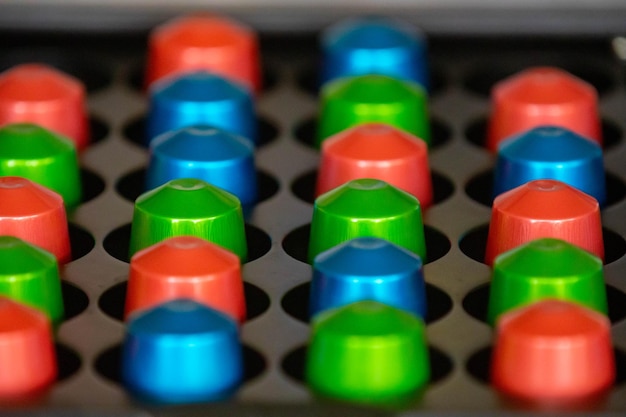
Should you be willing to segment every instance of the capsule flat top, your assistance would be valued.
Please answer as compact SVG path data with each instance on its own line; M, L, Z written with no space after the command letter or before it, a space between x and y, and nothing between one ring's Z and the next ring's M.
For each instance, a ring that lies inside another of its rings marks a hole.
M421 210L420 209L419 201L413 196L381 180L373 179L355 179L317 198L314 206L320 210L330 212L337 216L355 219L391 219L397 216Z
M71 76L46 65L38 64L22 64L14 67L0 74L0 107L22 102L42 102L42 106L46 106L45 102L50 102L47 106L55 106L54 102L64 100L75 97L82 97L84 94L84 88L78 80Z
M494 201L494 209L511 216L539 220L559 220L563 221L582 217L594 212L599 212L599 205L596 199L560 181L544 179L529 182L499 196Z
M187 178L183 178L170 181L162 186L141 195L136 201L136 207L151 214L149 215L173 219L191 219L214 218L229 212L241 209L239 200L231 194L202 180Z
M236 255L225 249L201 238L190 236L178 236L163 241L140 251L135 254L131 261L131 267L138 271L142 271L152 277L161 279L165 278L173 281L193 277L201 278L213 274L239 270L240 261Z
M245 86L252 91L259 92L261 81L257 36L251 29L239 23L221 16L206 14L195 14L170 20L152 31L149 40L149 51L146 78L146 86L164 77L193 71L202 70L213 72L231 79Z
M14 67L0 74L0 126L5 124L25 122L35 123L45 127L66 137L72 141L79 150L87 146L90 138L90 127L88 122L84 87L80 81L49 66L40 64L22 64Z
M359 280L380 280L401 274L418 270L422 267L422 260L416 255L386 240L374 237L360 237L348 241L318 255L315 259L314 268L323 273L330 273L334 276L347 275Z
M221 129L205 125L196 125L174 131L168 132L154 139L151 143L151 151L169 158L189 161L210 162L236 160L251 157L254 151L254 146L248 139L232 134Z

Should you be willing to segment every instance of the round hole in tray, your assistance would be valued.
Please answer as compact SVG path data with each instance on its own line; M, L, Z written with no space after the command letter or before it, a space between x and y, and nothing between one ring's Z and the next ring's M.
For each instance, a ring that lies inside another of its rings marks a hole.
M257 170L257 177L258 197L257 204L265 201L276 195L280 187L278 179L274 176L266 172L261 170Z
M305 384L305 373L307 350L307 346L301 346L286 354L281 361L281 367L284 373L299 383ZM446 378L451 372L453 368L453 362L444 352L431 346L428 346L430 365L430 374L429 385L435 384Z
M131 224L129 223L117 228L110 232L104 239L103 246L107 253L113 257L123 262L130 263L129 253L131 229ZM263 256L271 249L271 239L267 233L260 229L250 224L245 224L245 230L247 245L248 256L246 262L251 262Z
M494 174L493 170L487 170L473 176L465 185L465 191L468 196L475 201L487 207L491 207L493 202L493 192ZM626 186L622 180L610 172L606 172L605 175L607 198L604 208L608 207L622 200L626 194Z
M281 78L280 74L277 68L273 65L262 59L262 77L261 96L266 93L273 89L277 85Z
M117 384L122 384L122 378L121 374L122 364L122 346L118 344L107 349L101 352L95 360L93 365L98 374L104 378ZM267 369L267 362L264 356L254 348L244 344L242 347L242 351L244 370L243 382L244 384L260 376Z
M130 142L142 148L147 148L145 141L145 128L146 118L144 114L131 120L123 127L123 136ZM257 119L258 144L256 146L259 148L268 144L277 139L279 133L279 129L274 123L264 116L258 116Z
M97 174L90 170L81 167L80 171L81 181L82 203L85 203L94 199L98 196L104 191L105 187L105 181Z
M129 223L115 229L106 235L103 241L103 246L107 253L118 260L129 263L129 245L131 228L131 224Z
M127 200L133 202L142 194L146 191L145 186L146 168L141 168L130 172L121 177L116 183L115 188L118 193ZM278 192L279 186L278 180L273 175L257 169L256 174L258 194L257 204L262 202L272 197Z
M431 98L441 93L447 86L447 82L446 77L442 68L436 66L431 69L430 78L430 92L429 94Z
M301 91L303 91L313 96L317 97L319 90L319 66L320 58L318 55L316 59L310 59L308 63L300 67L296 75L296 79L297 85Z
M271 247L271 239L269 235L261 229L246 223L245 228L248 252L248 257L246 262L251 262L260 258L270 251Z
M99 308L106 314L115 320L124 321L124 309L128 283L124 281L113 286L106 290L100 297L98 301ZM244 282L244 293L246 304L246 321L249 321L259 316L269 308L270 302L269 296L260 288L248 282Z
M468 73L463 82L464 87L468 90L484 97L490 96L492 88L496 83L522 71L529 68L539 66L551 66L558 67L570 73L592 85L596 89L600 95L604 94L614 88L616 80L614 78L613 72L601 67L588 64L581 64L580 56L561 57L561 56L547 58L527 56L523 61L518 59L508 61L504 60L472 70Z
M301 143L309 147L313 148L316 134L317 119L314 117L310 117L298 123L297 123L294 129L293 134L296 140Z
M486 140L487 124L487 118L482 117L473 121L466 127L465 132L465 136L470 143L478 147L483 148L485 144Z
M614 348L616 367L616 372L615 385L623 385L626 381L626 353L620 349Z
M55 348L56 357L58 370L57 377L58 382L68 379L73 375L78 372L82 364L79 355L75 351L64 345L56 343Z
M483 149L485 144L487 131L487 117L481 117L468 124L465 130L465 137L470 143ZM621 142L622 132L620 128L613 122L602 118L601 123L603 142L603 149L607 151L615 147Z
M291 190L293 194L301 200L314 205L315 197L315 191L318 173L316 169L305 173L296 178L291 185ZM454 186L451 180L436 171L431 172L433 191L433 205L440 203L452 195L454 191Z
M133 89L140 92L144 92L143 86L144 82L145 66L145 60L132 64L128 72L128 85Z
M310 224L306 224L295 229L288 233L284 238L282 242L282 247L288 255L297 260L307 263L308 255L308 250L310 235Z
M441 203L450 197L454 192L455 188L452 180L442 174L432 170L433 192L433 204L435 205Z
M494 175L493 170L489 169L473 176L465 185L465 193L473 200L487 207L491 207L493 200L493 189Z
M490 285L487 283L479 286L470 291L464 298L462 302L463 307L468 314L480 321L486 323L490 289ZM626 294L611 285L607 285L606 290L607 300L609 309L608 316L612 323L616 323L626 318Z
M103 140L108 136L109 132L109 128L107 123L98 118L91 115L89 119L90 131L90 144L95 144Z
M248 282L244 282L244 289L246 304L247 315L246 320L249 321L255 319L269 309L270 303L270 298L264 290Z
M79 226L73 223L68 223L72 259L73 261L77 260L88 254L94 248L95 244L95 240L91 234L87 231Z
M466 369L469 374L478 381L484 384L489 384L489 373L492 351L491 346L480 349L473 354L472 354L466 363Z
M126 139L132 143L136 145L141 147L146 148L144 136L145 136L145 116L139 116L129 121L123 128L123 134Z
M244 344L243 347L244 376L244 383L248 382L260 376L265 371L267 367L267 363L265 358L262 353L251 347Z
M103 377L115 383L121 384L121 345L115 345L99 354L95 360L94 365L97 372Z
M610 150L617 146L621 141L622 135L622 131L620 127L615 123L611 121L606 119L602 119L602 126L601 124L603 139L603 149L606 151Z
M308 147L315 148L314 144L317 130L317 117L310 117L296 124L293 133L296 140ZM442 146L449 141L452 135L452 129L444 122L435 118L431 118L430 122L431 128L431 144L430 149L432 150Z
M64 320L66 321L81 314L81 313L87 309L89 302L88 297L85 292L76 286L64 280L61 282L61 286L64 309Z
M259 139L257 147L262 147L276 140L279 134L279 130L275 123L268 118L263 116L259 116L258 120L258 131Z
M281 301L282 308L290 315L296 319L309 324L310 282L306 282L291 289L284 295ZM452 308L452 299L443 291L430 283L426 283L427 314L425 318L425 323L430 324L446 315Z
M452 131L450 127L443 121L439 119L435 118L431 118L431 138L432 140L430 149L432 150L436 149L445 144L449 141L452 136Z
M73 50L64 46L63 48L40 48L32 47L22 48L18 50L6 50L0 53L0 72L21 64L34 63L44 64L55 68L76 78L82 82L89 93L107 87L112 81L112 69L105 60L103 63L102 58L82 50Z
M626 252L626 242L623 237L619 234L607 228L603 228L603 238L605 253L605 257L604 264L606 265L611 263L617 260L623 256Z
M477 262L484 263L486 246L488 237L489 225L485 224L477 227L469 231L462 236L459 241L459 247L464 254ZM605 253L604 265L611 263L622 257L626 252L626 242L618 233L614 232L607 228L603 228L603 238Z
M308 249L310 237L310 224L306 224L295 229L288 233L284 238L282 242L282 246L286 253L297 260L308 264ZM447 254L451 247L449 239L442 233L428 225L424 225L424 231L426 244L427 258L425 264L433 262L441 258Z
M303 174L299 176L292 182L291 187L291 192L297 197L301 200L308 203L313 204L315 199L315 191L317 180L317 170L313 170Z
M463 307L468 314L480 321L486 323L489 297L490 285L488 284L483 284L470 291L464 298L462 302Z
M125 199L133 203L141 194L145 192L145 183L146 169L142 168L130 172L122 176L115 184L115 188L118 194L119 194Z

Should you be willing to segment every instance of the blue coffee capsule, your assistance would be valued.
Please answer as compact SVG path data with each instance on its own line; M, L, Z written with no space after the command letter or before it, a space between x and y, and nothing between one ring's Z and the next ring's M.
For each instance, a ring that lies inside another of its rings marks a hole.
M189 403L219 400L232 395L243 379L242 349L239 341L237 325L234 320L219 312L194 301L186 299L178 299L160 305L131 317L128 325L122 353L122 379L127 389L134 395L142 400L157 403Z
M326 30L321 39L323 57L321 83L323 84L331 80L342 77L370 74L379 74L415 82L428 90L427 49L425 40L417 29L405 23L389 19L377 18L360 18L346 20L335 25Z
M256 128L256 121L253 100L249 92L235 83L219 76L205 72L195 72L172 78L167 78L154 84L150 89L150 101L146 129L146 146L154 137L171 130L177 130L184 127L201 124L214 126L249 139L254 143L257 139Z
M149 191L174 179L185 178L194 178L202 180L227 191L238 197L243 207L255 203L257 196L257 185L254 158L254 146L248 139L211 126L201 125L195 125L178 130L165 133L155 138L150 145L151 155L146 177L146 187Z
M424 319L426 312L425 286L422 269L422 261L420 257L386 240L373 237L362 237L353 239L320 253L314 260L310 296L310 317L328 309L364 300L377 301L409 312Z
M553 126L540 126L508 139L499 146L497 161L494 176L494 197L502 193L532 180L543 179L552 179L564 182L594 197L602 206L606 201L606 189L602 150L599 145L565 128Z

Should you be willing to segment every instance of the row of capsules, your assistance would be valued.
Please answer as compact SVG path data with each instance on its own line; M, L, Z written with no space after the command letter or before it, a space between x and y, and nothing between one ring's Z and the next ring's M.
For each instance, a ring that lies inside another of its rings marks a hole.
M378 19L348 21L325 32L322 101L316 145L323 148L308 257L314 268L310 297L312 332L306 367L307 380L315 392L337 398L368 402L384 402L415 397L428 380L429 369L423 322L426 313L422 261L427 258L421 211L433 203L427 151L430 140L425 90L426 76L423 42L412 27ZM531 69L494 89L494 106L487 143L489 149L500 148L494 186L496 195L511 189L495 200L485 262L495 267L488 321L498 326L492 370L494 386L504 392L531 399L587 396L609 386L614 374L607 322L579 305L607 312L602 272L602 242L599 206L606 201L601 149L586 138L600 138L596 96L590 87L557 69ZM197 137L214 135L218 128L241 129L242 121L223 126L235 116L215 116L212 98L216 91L231 98L232 85L204 71L166 80L151 89L151 110L148 119L148 139L188 123L196 126L168 133L152 141L148 185L160 187L137 199L131 242L131 253L154 243L158 245L134 255L126 311L139 294L135 267L146 252L159 261L164 258L160 239L173 234L197 234L190 229L154 233L171 228L167 224L194 216L194 223L206 214L174 212L171 201L194 207L215 191L197 180L185 179L158 186L172 175L153 181L153 176L174 171L176 176L208 178L162 160L179 158L185 147L175 144L197 140L182 159L195 161L211 142ZM160 377L141 371L147 364L138 357L125 363L125 377L130 390L165 401L193 401L210 398L220 391L206 381L197 384L200 394L177 378L176 386L159 385L160 392L150 391ZM192 38L196 49L208 24L205 18L181 19L154 32L164 44ZM589 343L576 355L558 350L590 329ZM569 304L552 300L532 306L529 314L518 310L497 320L506 311L543 298L574 299L577 303ZM166 305L158 310L158 323L177 323L161 316L181 316L181 308ZM218 175L208 181L235 193L243 203L250 194L239 192ZM134 320L129 327L130 338L125 352L136 351L134 335L142 333ZM242 248L213 235L208 239L241 255ZM173 252L189 252L194 244L163 244ZM555 337L545 354L541 357L546 335ZM167 297L192 296L191 291L177 290ZM150 351L160 344L153 338L146 344ZM152 355L161 366L167 361L165 356ZM520 136L498 145L499 140L516 134ZM151 59L161 53L153 42ZM601 359L588 354L604 348ZM250 138L250 129L235 131ZM554 357L576 357L567 363ZM571 335L561 335L569 322ZM523 275L521 284L510 279ZM561 365L555 370L545 363Z
M344 22L326 32L322 39L325 59L317 144L322 150L308 255L314 269L310 298L312 333L305 374L312 389L324 395L357 402L384 403L417 399L429 376L428 353L420 319L426 316L426 303L421 265L427 258L420 210L432 204L432 189L427 157L428 131L424 45L414 29L398 23L374 19ZM532 68L499 83L492 92L493 105L485 146L498 154L493 190L495 196L484 261L494 269L486 321L497 328L490 370L492 384L506 398L524 399L525 403L578 404L608 389L616 376L602 266L604 254L600 208L607 200L601 145L601 133L595 89L559 68Z
M427 258L422 212L433 204L433 192L427 152L431 141L427 102L426 43L416 28L395 20L378 18L361 18L341 22L327 29L321 36L323 59L321 67L320 108L315 146L321 150L307 260L314 266L309 297L311 324L311 335L306 357L305 376L309 387L319 396L366 404L404 407L418 400L430 377L429 351L426 339L424 322L427 310L423 265Z
M152 152L146 188L152 190L136 199L130 246L131 262L125 312L129 321L122 364L123 382L136 397L158 402L194 402L221 398L231 393L242 380L243 368L238 326L246 317L241 265L247 256L243 212L256 202L256 181L253 156L256 124L252 94L258 92L260 81L257 40L253 32L237 23L211 16L194 16L173 21L158 28L152 34L146 84L151 102L145 139ZM0 74L0 186L0 236L0 278L0 311L0 397L12 400L42 394L57 376L53 331L63 320L64 311L59 265L72 260L67 217L80 203L82 191L78 152L88 146L90 134L83 86L78 80L43 64L24 64Z
M220 400L233 395L244 379L243 352L238 328L246 319L246 304L241 264L248 259L248 250L244 218L250 214L257 199L257 180L253 154L258 141L254 99L261 89L261 71L257 36L250 28L220 16L205 14L195 14L174 19L155 28L150 35L144 87L150 99L145 129L145 144L151 151L145 182L146 192L135 200L129 247L130 268L125 305L126 334L122 354L122 382L135 398L152 403L193 403Z
M57 378L58 370L54 337L54 331L65 317L61 275L63 265L73 259L68 216L81 202L83 193L77 152L85 149L91 139L85 99L85 90L80 81L51 67L42 64L30 63L13 67L0 74L0 370L0 398L3 402L27 399L42 395Z
M213 309L221 310L241 323L246 315L239 262L247 257L239 200L246 215L255 199L253 149L255 121L250 93L235 82L229 81L216 63L226 59L239 68L254 68L242 79L247 88L258 91L258 66L247 65L256 53L241 46L250 46L252 34L236 24L209 16L193 16L175 20L156 29L151 35L147 71L150 106L147 119L146 140L151 149L146 181L148 191L136 200L130 240L130 272L126 299L127 335L123 351L123 378L128 389L139 397L161 402L195 402L222 398L232 393L241 381L241 350L232 339L237 333L234 323L227 327L225 318ZM341 207L328 207L329 219L313 222L312 235L325 236L310 243L310 259L315 259L316 277L324 264L330 268L325 277L357 274L366 281L351 291L340 282L332 290L313 295L327 284L313 280L311 314L356 301L372 291L384 297L368 297L371 302L356 305L316 329L312 344L310 365L311 385L316 389L339 378L339 390L345 391L345 382L354 379L374 384L366 396L390 397L389 379L403 395L428 380L428 360L422 320L393 306L394 294L407 294L402 305L421 318L425 315L424 283L421 272L425 249L424 234L404 231L423 229L419 202L415 197L378 180L360 180L346 188L347 213L341 213ZM318 194L324 194L351 179L378 175L353 172L353 161L343 167L341 148L356 147L376 160L387 150L388 158L400 159L397 173L386 172L417 194L425 206L432 201L426 142L385 124L369 124L349 133L348 141L337 142L338 150L329 152L327 162L338 170L318 182ZM397 121L422 137L428 137L425 94L421 87L387 76L369 76L338 85L334 96L344 95L348 103L332 110L342 99L329 98L326 125L320 127L320 141L354 124L346 120L370 93L386 107L387 96L404 101ZM399 30L374 21L364 23L365 37L386 43L402 41L409 69L421 68L424 52L410 28ZM352 241L335 255L329 250L339 244L340 224L363 215L376 220L383 235L394 229L408 250L366 232L367 238ZM390 350L373 362L386 370L381 384L378 375L358 373L361 363L372 350L371 341L385 333ZM331 340L330 326L349 327L340 331L337 348L331 347L331 356L316 357L315 348L326 350L314 340ZM365 350L342 351L355 326L362 326ZM419 185L404 178L407 168L421 170ZM384 275L390 277L381 291L375 281ZM418 375L402 371L411 360ZM346 156L369 159L348 149ZM386 358L404 358L401 362L385 364ZM361 135L374 141L362 147ZM236 254L227 262L224 248ZM177 343L172 341L172 331L181 336ZM374 172L386 163L374 161ZM388 292L390 305L380 304ZM337 269L337 263L348 266L344 272ZM357 387L356 395L363 399L363 390ZM325 75L329 80L345 73ZM392 275L402 275L394 285ZM368 213L352 213L355 207ZM415 113L424 117L416 123ZM337 54L337 64L345 58ZM350 268L358 264L362 272ZM330 37L344 37L343 32Z
M235 385L241 377L241 361L235 322L242 322L246 316L239 262L247 257L240 200L234 196L199 180L186 179L171 183L162 191L138 200L130 254L151 247L133 259L126 314L161 303L167 298L193 296L228 314L222 315L196 305L180 303L138 319L131 324L129 343L143 360L125 362L125 375L131 388L142 394L152 389L146 396L168 401L194 401L207 398ZM31 311L3 298L3 326L1 395L12 398L40 390L54 381L57 372L50 323L58 325L63 318L63 301L57 261L62 264L71 260L71 250L65 206L72 211L82 200L77 150L86 148L89 137L83 87L78 81L47 66L30 64L16 67L2 74L0 80L1 122L8 125L0 129L0 153L2 161L0 187L1 233L14 236L2 236L2 294L36 309ZM208 73L197 73L155 89L153 106L147 136L152 137L175 128L181 117L161 108L173 105L174 111L194 100L207 99L197 107L217 107L220 112L200 108L200 117L213 117L212 124L233 123L232 129L224 130L202 125L172 134L181 140L161 141L153 146L154 163L148 177L148 188L166 181L160 177L175 171L176 160L199 152L197 165L214 162L227 166L217 173L202 165L196 170L233 192L248 205L253 204L256 193L251 140L228 133L237 126L246 137L254 138L254 119L252 101L248 92L227 80ZM167 345L172 330L181 333L179 344L204 344L202 352L186 352L190 365L181 367L180 355L162 350L182 347ZM207 20L213 35L234 36L239 27L228 22ZM159 247L150 245L173 235L199 235L218 244L189 237L176 238ZM171 330L168 315L177 315L177 323L189 326ZM210 349L215 350L199 368L192 355L203 358ZM210 375L199 382L189 377L190 368L198 375ZM157 376L159 366L169 368L170 373ZM176 366L182 379L170 378ZM259 78L251 68L251 84ZM184 228L185 220L199 230ZM163 387L163 382L171 380L176 384ZM229 60L239 63L241 53ZM153 72L164 65L149 66ZM157 58L169 63L171 57ZM152 332L141 336L146 327ZM152 73L148 78L164 75ZM188 25L198 25L193 19Z
M496 84L492 91L492 112L487 131L486 148L498 154L494 172L492 213L485 253L485 263L493 268L486 320L496 328L491 368L491 380L506 401L527 407L551 407L568 408L601 406L608 390L612 386L616 373L614 353L611 342L607 295L603 272L605 253L600 210L607 202L607 191L602 149L602 136L597 94L592 86L569 73L555 67L538 67L525 70Z
M221 44L233 42L231 32L236 29L239 49L243 30L236 24L208 16L192 16L176 20L156 29L151 37L147 71L148 85L161 72L160 66L179 66L183 71L150 84L146 139L151 151L146 181L148 191L136 200L130 240L130 272L126 299L127 335L123 351L123 378L128 389L139 397L161 402L194 402L218 399L231 394L242 380L240 348L235 347L236 326L217 326L218 309L241 323L246 317L239 261L247 258L241 213L235 206L241 202L245 216L255 201L253 154L254 114L249 92L218 74L212 50L220 43L219 54L245 69L252 52L237 56ZM312 238L309 257L316 264L311 297L311 314L363 299L365 294L376 293L368 302L356 304L320 326L315 321L309 364L311 387L324 393L323 384L358 397L386 398L411 392L428 379L428 354L424 340L425 290L421 273L425 247L420 205L416 197L380 180L365 179L350 183L338 206L328 205L327 218L313 222ZM419 197L425 207L432 201L426 142L387 124L369 124L342 133L348 140L336 141L337 148L327 153L328 175L319 181L317 192L331 199L338 186L353 178L378 177L373 171L385 171L384 178L394 178ZM369 113L378 114L380 105L394 112L394 100L402 100L398 123L424 138L429 137L425 94L421 86L391 77L372 75L335 85L318 142L364 120L349 121L355 107L374 99ZM402 42L401 60L413 72L424 63L422 46L409 27L398 30L384 22L368 21L362 23L365 37L377 42ZM359 372L382 335L390 348L371 363L385 371L383 376ZM381 233L343 233L340 229L359 216ZM356 327L362 327L364 344L353 351L345 351ZM333 340L332 326L338 326L338 347L330 347L330 356L324 353L323 343ZM341 30L331 39L356 30L356 43L362 38L360 22ZM356 172L354 159L372 159L368 173ZM257 69L245 78L247 87L258 89ZM350 380L366 381L373 388L366 392L360 387L346 387ZM339 247L341 234L351 237L366 236ZM418 169L420 181L410 181L406 171ZM396 160L396 168L384 169L382 158ZM396 307L399 293L407 296L400 304L412 312L406 313ZM347 276L362 279L359 286L345 285ZM398 235L402 241L393 243L375 236ZM324 264L328 268L323 277L331 280L323 284L319 278ZM237 254L227 263L225 248ZM172 342L171 332L181 335L178 343ZM385 285L378 285L377 280L386 276ZM393 56L385 66L395 67ZM329 80L345 73L325 75ZM344 60L341 50L336 61ZM417 374L403 370L418 369Z

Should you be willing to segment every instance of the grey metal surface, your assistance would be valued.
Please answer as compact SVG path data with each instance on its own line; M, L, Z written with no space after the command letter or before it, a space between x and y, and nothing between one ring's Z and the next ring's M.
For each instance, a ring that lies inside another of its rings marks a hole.
M174 2L162 0L110 0L106 1L90 0L1 0L0 5L0 28L25 28L31 30L42 29L64 31L82 30L95 31L130 31L145 30L168 18L181 13L201 10L229 14L249 23L261 31L314 31L341 18L361 14L377 14L401 16L431 33L444 34L466 34L533 33L609 35L623 33L626 29L626 2L619 0L499 0L388 0L383 2L375 0L346 0L339 2L328 0L309 2L294 0L249 0L225 1L185 0Z

